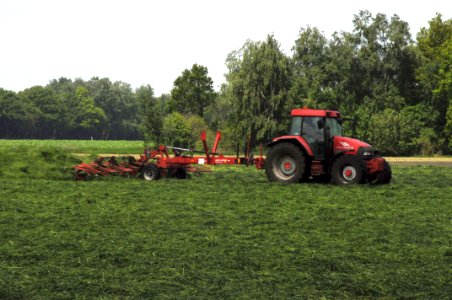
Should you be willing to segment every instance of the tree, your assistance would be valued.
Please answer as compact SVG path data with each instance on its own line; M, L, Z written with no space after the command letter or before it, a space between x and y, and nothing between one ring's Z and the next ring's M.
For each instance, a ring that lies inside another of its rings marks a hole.
M328 44L327 40L321 32L316 28L307 27L306 29L302 28L293 48L294 53L292 58L294 73L291 94L297 106L302 106L309 103L311 106L318 106L317 103L309 102L311 100L316 100L321 101L326 96L323 92L327 84L328 74L326 70L328 59Z
M280 50L279 43L270 34L264 42L253 42L249 41L238 51L233 52L228 56L227 64L229 71L226 77L229 87L225 89L229 94L234 112L231 117L230 123L235 131L235 135L241 137L251 136L259 141L267 140L287 130L291 104L289 102L288 94L291 84L291 70L289 58Z
M205 67L200 65L194 64L190 70L186 69L183 72L174 82L174 86L171 92L171 99L170 106L171 110L184 114L196 114L203 117L205 107L207 107L215 98L215 93L213 89L213 81L208 75L208 69Z
M202 144L200 140L200 134L204 131L206 131L208 140L212 142L213 135L209 129L209 127L206 121L201 117L197 115L188 115L190 116L185 116L185 122L190 131L190 145L198 149L202 149Z
M214 101L205 109L204 118L208 123L210 128L213 130L217 130L219 129L224 130L230 125L228 121L230 120L234 112L233 105L232 94L230 91L231 85L223 84L221 87L221 91Z
M22 98L17 94L11 91L8 91L0 88L0 133L2 138L32 138L35 131L35 128L39 118L39 111L31 100L27 98Z
M162 137L163 141L166 145L169 145L181 147L187 147L191 146L191 134L190 129L186 122L184 117L178 112L173 112L165 117L163 121L162 133Z
M76 93L75 97L79 102L75 113L77 126L85 132L91 134L93 129L101 126L103 122L107 120L105 113L101 108L96 106L93 98L89 95L89 91L84 87L81 86L76 89Z
M355 96L354 101L360 105L364 104L372 107L373 112L381 111L385 108L392 108L398 110L406 104L416 104L411 102L413 97L415 72L418 63L413 48L408 24L400 19L397 15L392 16L390 22L384 14L377 14L374 18L369 11L361 11L353 18L354 30L352 36L343 36L354 43L354 55L356 62L352 69L354 78L354 87L350 86Z
M452 153L452 137L451 139L452 133L452 100L449 100L449 104L448 109L446 115L446 124L444 130L444 135L449 138L447 139L446 139L449 154L451 151Z
M107 121L102 127L101 132L102 138L109 139L132 139L140 137L139 130L139 107L134 93L130 85L121 81L112 82L107 78L102 78L94 77L89 81L79 83L88 89L93 98L96 105L103 109L107 117Z
M35 125L36 131L32 134L37 138L54 138L65 130L66 124L63 116L67 113L67 107L60 97L59 98L50 87L34 86L19 93L19 96L22 101L28 102L32 102L37 111L37 122Z
M148 84L147 86L143 86L137 89L135 93L137 100L141 109L140 112L141 122L140 129L146 141L154 143L159 144L161 140L162 130L162 123L163 121L162 110L154 95L153 89Z
M424 102L432 106L438 113L437 118L434 122L435 130L443 139L443 148L445 151L452 152L452 148L449 147L451 139L451 135L447 125L450 106L452 99L452 71L451 67L452 55L452 19L443 22L441 14L437 14L437 16L429 21L429 28L422 28L417 37L418 47L422 60L422 64L417 70L417 74Z

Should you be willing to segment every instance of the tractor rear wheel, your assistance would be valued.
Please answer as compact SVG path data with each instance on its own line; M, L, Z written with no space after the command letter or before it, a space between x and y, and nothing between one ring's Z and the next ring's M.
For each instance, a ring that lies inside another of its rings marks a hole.
M141 176L143 179L148 181L157 180L160 178L160 169L154 164L148 164L143 168L141 172Z
M383 171L380 172L371 176L369 179L369 183L374 184L389 184L392 178L392 171L390 166L388 162L385 160L384 162L384 166Z
M290 183L297 183L304 177L305 169L305 158L301 149L294 145L289 143L280 143L271 148L268 153L267 158L265 161L265 170L268 180L273 182Z
M345 185L346 184L351 184L366 183L366 166L363 160L358 157L349 155L345 155L340 157L333 163L332 168L332 179L335 184Z

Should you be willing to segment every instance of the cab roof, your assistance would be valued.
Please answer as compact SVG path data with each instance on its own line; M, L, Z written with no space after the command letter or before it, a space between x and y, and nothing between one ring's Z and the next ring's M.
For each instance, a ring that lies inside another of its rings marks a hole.
M298 109L293 109L291 112L291 116L312 117L328 117L339 118L340 116L340 112L332 110L322 110L318 109L302 108L296 108Z

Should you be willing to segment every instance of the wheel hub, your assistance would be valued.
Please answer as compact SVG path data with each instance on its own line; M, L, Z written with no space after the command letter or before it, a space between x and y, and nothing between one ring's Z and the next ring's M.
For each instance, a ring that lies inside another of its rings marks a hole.
M343 178L344 178L348 181L350 181L354 179L356 177L357 173L355 168L351 166L347 166L343 169L342 174Z
M286 171L290 171L293 167L291 163L289 162L285 162L283 167Z
M155 173L151 170L146 170L143 174L144 178L147 180L153 180L155 176Z
M289 157L285 157L281 159L280 164L280 170L283 175L288 176L292 175L295 172L296 164L293 158Z

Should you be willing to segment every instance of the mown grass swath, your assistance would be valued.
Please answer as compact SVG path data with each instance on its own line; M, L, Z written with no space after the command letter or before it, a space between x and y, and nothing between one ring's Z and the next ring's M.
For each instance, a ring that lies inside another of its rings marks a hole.
M0 165L0 298L161 298L407 298L446 299L452 294L450 279L452 229L450 220L452 168L430 167L393 167L394 179L392 184L384 186L336 186L313 183L290 185L268 183L265 177L253 168L231 167L214 168L214 172L184 180L168 179L152 182L116 177L74 183L69 175L53 168L62 163L58 158L63 152L54 149L55 162L44 166L47 171L26 176L13 175L4 169L21 167L15 156L2 150L1 156L9 155L10 166ZM25 153L34 158L22 164L40 163L45 161L41 148ZM57 176L48 178L49 172L58 172ZM66 155L64 163L73 159L71 155Z

